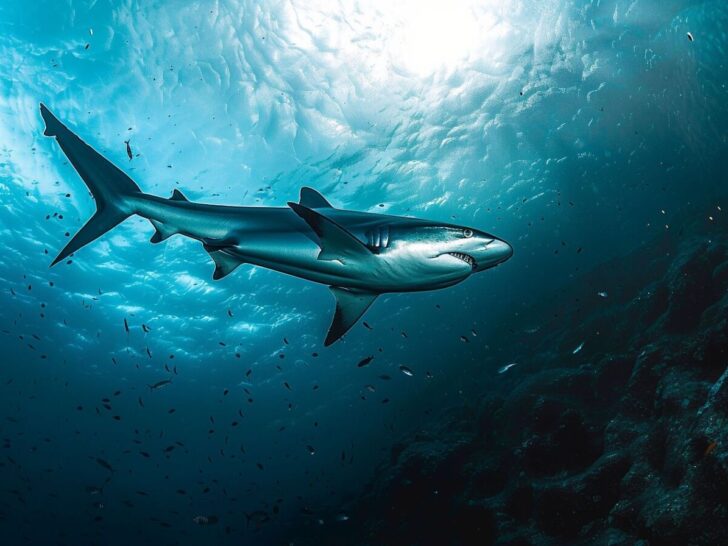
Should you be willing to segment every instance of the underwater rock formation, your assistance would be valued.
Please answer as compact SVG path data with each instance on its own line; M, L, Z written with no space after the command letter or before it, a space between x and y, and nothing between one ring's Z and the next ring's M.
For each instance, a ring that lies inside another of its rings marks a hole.
M523 331L525 322L540 317L539 339L506 375L496 377L500 387L484 394L478 407L450 408L443 417L393 448L390 463L382 467L365 494L347 510L352 515L347 524L326 529L313 539L318 544L396 545L497 545L510 546L584 544L645 545L720 544L728 533L728 235L694 225L663 236L630 255L583 276L552 301L503 327L503 331ZM595 297L595 288L608 280L612 288L608 296Z

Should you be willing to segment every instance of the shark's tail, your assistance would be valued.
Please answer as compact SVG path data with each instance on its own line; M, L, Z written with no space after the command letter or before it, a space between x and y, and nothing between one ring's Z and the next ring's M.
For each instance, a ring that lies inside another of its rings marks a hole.
M84 142L64 125L41 102L40 111L46 125L44 135L55 137L61 148L85 183L96 202L96 212L74 236L53 261L52 266L99 237L120 223L135 212L129 197L141 195L141 191L135 182L109 161Z

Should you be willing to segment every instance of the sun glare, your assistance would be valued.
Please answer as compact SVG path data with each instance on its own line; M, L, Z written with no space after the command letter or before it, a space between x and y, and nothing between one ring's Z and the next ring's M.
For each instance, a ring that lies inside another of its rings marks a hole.
M472 2L462 1L439 2L435 1L411 2L402 17L402 23L393 41L393 57L395 61L401 63L407 68L420 75L426 75L441 69L448 69L465 60L476 51L479 43L484 37L481 33L484 22L473 9Z

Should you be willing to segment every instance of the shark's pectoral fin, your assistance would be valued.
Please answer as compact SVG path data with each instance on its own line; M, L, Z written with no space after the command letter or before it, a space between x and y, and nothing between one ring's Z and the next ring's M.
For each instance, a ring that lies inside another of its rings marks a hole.
M312 229L318 236L321 249L317 259L324 260L338 260L345 264L348 259L371 259L373 255L369 248L342 226L318 212L300 204L289 202L288 204L301 218L307 222Z
M153 235L150 240L151 243L156 244L165 240L178 232L175 229L171 228L160 222L155 220L150 220L155 229L155 233Z
M299 204L305 207L312 208L333 208L331 204L317 191L309 187L301 187L300 194Z
M378 296L378 294L332 286L330 288L336 300L336 307L332 322L325 340L324 345L329 346L344 335L358 320L366 311Z
M209 253L215 264L215 269L213 273L213 279L218 280L228 275L243 263L240 259L226 252L225 251L226 247L214 246L203 244L204 249Z

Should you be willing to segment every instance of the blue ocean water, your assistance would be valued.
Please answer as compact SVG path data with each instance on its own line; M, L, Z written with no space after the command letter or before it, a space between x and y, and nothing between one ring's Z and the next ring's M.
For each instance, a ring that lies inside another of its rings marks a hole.
M398 441L454 405L476 403L484 390L497 388L497 370L524 352L523 340L493 335L495 326L542 302L589 270L609 261L628 271L632 264L618 260L668 230L686 205L713 210L726 185L726 58L728 9L723 1L649 0L422 2L5 1L0 6L0 215L2 302L0 525L3 544L275 544L298 539L304 520L323 526L345 524L341 504L357 498ZM335 305L326 287L247 265L221 281L212 281L212 262L197 242L177 236L159 245L147 244L153 230L146 220L134 217L51 270L50 261L94 211L94 202L54 141L43 136L40 101L135 180L145 192L167 197L177 187L193 201L277 207L297 198L300 186L313 186L340 208L421 217L477 227L510 241L516 251L511 261L444 291L382 296L344 340L326 349L321 345ZM215 516L215 524L197 525L195 516ZM173 382L154 391L147 386L169 378ZM356 366L366 356L375 356L369 367Z

